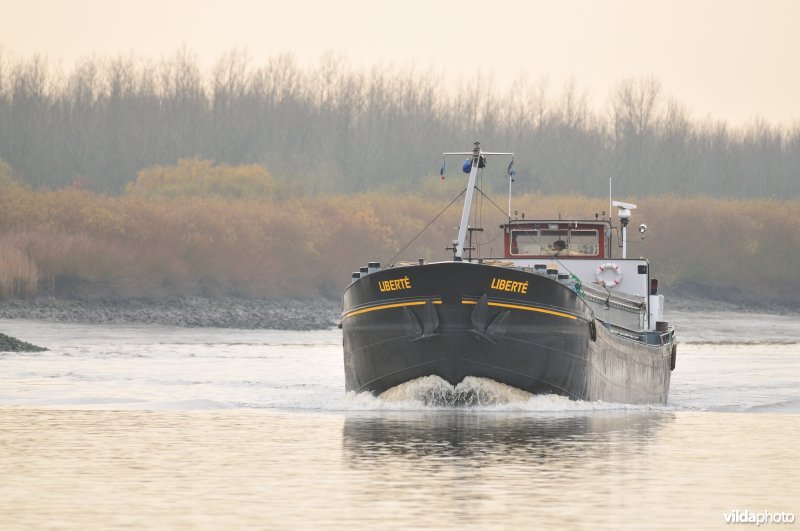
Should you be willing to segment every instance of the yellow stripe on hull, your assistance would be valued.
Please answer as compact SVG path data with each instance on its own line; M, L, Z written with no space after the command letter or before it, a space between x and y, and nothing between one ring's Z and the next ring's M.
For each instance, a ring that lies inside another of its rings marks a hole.
M421 301L414 301L381 305L365 308L358 310L352 311L344 315L343 319L356 315L373 311L394 308L412 306L417 306L426 304L427 300ZM433 300L432 304L442 304L442 300Z
M530 311L548 314L571 319L577 321L577 317L572 315L556 311L540 308L518 305L496 302L488 302L488 305L491 306ZM462 304L472 305L477 304L477 301L471 301L463 300Z

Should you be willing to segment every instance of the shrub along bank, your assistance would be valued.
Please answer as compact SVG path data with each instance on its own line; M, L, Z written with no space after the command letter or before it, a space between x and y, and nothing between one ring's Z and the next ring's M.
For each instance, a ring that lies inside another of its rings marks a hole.
M6 183L0 197L0 298L51 296L107 300L180 297L215 297L307 299L321 298L338 299L352 272L368 262L423 258L431 260L448 258L444 247L455 234L461 202L457 201L399 256L395 254L435 216L459 190L446 183L448 190L424 190L401 195L383 194L324 196L299 196L284 192L257 168L240 172L231 189L205 181L182 185L162 170L149 172L123 196L107 196L80 189L32 190ZM648 257L664 291L684 292L716 299L759 304L788 303L800 300L800 235L795 218L800 209L800 201L745 200L669 197L624 198L639 204L632 223L649 225L644 241L634 229L629 254ZM588 197L529 195L516 198L513 207L531 217L592 218L608 209L606 201ZM487 228L480 236L482 256L500 254L502 211L484 200L484 214L470 223Z

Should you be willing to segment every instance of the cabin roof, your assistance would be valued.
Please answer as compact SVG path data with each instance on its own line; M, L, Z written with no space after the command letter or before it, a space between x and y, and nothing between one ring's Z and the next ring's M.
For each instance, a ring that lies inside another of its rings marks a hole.
M505 227L515 225L554 225L556 224L568 227L574 227L576 223L579 225L610 225L611 221L604 219L513 219L506 223L500 226Z
M500 225L500 228L511 227L522 227L549 228L549 225L558 225L558 228L568 228L577 226L593 226L597 227L604 226L610 226L610 220L591 220L571 219L567 220L563 219L558 220L536 219L515 219Z

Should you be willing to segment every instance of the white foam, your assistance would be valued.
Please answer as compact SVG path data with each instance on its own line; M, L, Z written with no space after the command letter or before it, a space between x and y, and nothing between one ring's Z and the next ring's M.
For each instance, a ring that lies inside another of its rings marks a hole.
M435 406L440 405L446 406L455 405L482 406L490 406L514 402L525 401L531 398L531 394L489 379L474 377L468 377L454 387L443 379L437 376L426 376L399 385L388 390L379 396L384 400L394 402L415 401Z
M427 410L463 408L479 411L548 412L552 413L609 410L632 410L657 409L661 406L635 405L571 400L567 397L552 394L534 395L518 389L486 378L468 377L455 386L437 376L426 376L393 387L377 397L368 393L348 393L346 397L346 410Z

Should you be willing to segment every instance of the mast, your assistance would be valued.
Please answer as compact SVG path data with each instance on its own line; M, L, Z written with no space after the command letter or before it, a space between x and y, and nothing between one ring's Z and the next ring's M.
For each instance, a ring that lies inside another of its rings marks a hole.
M463 255L468 227L468 221L471 210L478 170L486 164L486 156L492 156L499 155L512 157L512 163L509 167L509 174L513 169L513 153L489 152L482 152L480 142L474 142L473 152L453 152L443 153L443 156L454 155L467 155L472 157L469 178L466 190L465 199L457 239L453 241L454 248L447 247L454 251L454 261L462 261Z
M475 186L478 171L482 155L481 152L480 143L476 141L474 144L472 161L470 173L466 191L465 200L460 223L458 236L454 253L456 261L461 261L463 257L463 253L467 230L469 216L471 209Z

